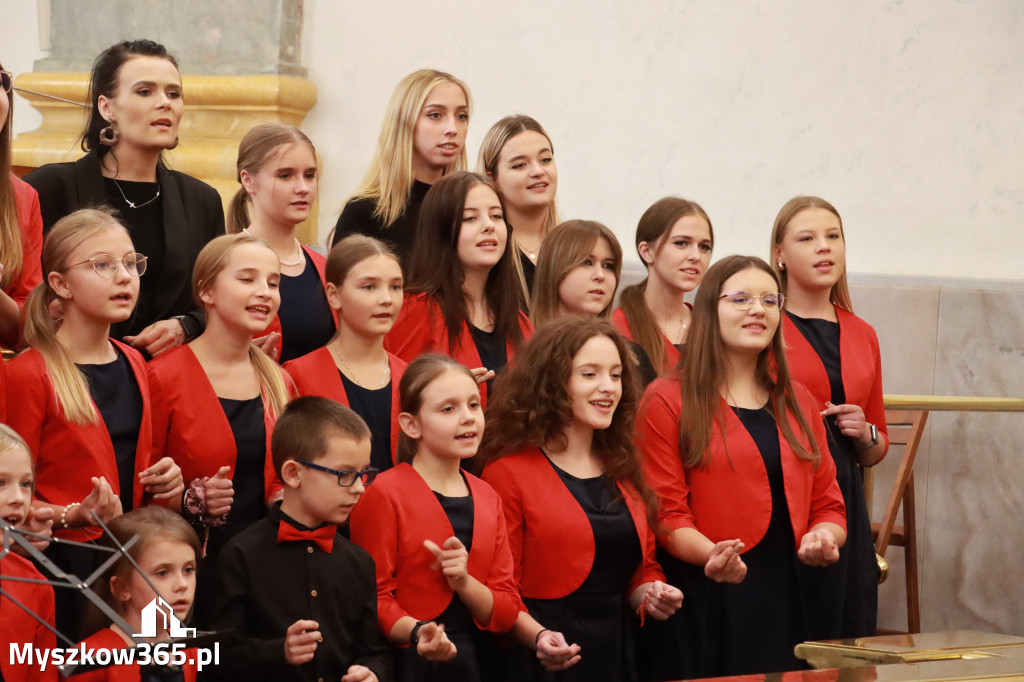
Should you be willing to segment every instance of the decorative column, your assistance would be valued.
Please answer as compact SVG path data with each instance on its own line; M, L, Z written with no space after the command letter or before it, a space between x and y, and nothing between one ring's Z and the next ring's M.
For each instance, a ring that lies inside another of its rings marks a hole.
M15 86L87 104L89 72L96 55L121 40L147 38L163 44L178 62L183 84L185 111L179 130L180 146L164 155L170 167L206 181L217 189L226 205L239 187L234 173L239 140L249 129L260 123L279 122L299 127L316 101L316 89L299 62L303 0L222 0L216 3L197 0L51 0L51 56L37 61L33 72L18 75ZM86 122L87 109L37 95L22 94L44 117L39 129L17 136L13 146L13 165L29 167L77 159L83 154L78 141ZM316 211L300 228L300 240L311 243L317 240Z

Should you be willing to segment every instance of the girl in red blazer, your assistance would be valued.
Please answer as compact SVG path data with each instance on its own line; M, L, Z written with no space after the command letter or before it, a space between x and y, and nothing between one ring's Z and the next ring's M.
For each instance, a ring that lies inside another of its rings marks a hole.
M501 494L515 566L515 578L530 614L541 622L560 631L579 646L580 663L562 673L560 680L636 680L637 674L628 611L664 620L677 610L683 597L678 589L667 584L654 556L653 497L644 481L631 438L637 391L625 341L606 320L572 318L544 326L524 349L518 361L500 381L487 416L488 426L480 457L486 466L482 477ZM512 657L510 680L545 679L545 673L531 654ZM543 641L546 633L536 624L519 623L520 640L529 645Z
M0 575L4 576L3 587L5 594L0 597L0 641L10 650L16 645L22 648L27 644L39 651L54 648L57 640L51 631L29 614L29 610L52 627L54 623L54 591L51 586L37 582L24 582L8 579L15 578L43 581L44 577L30 561L12 552L4 552L0 559ZM7 525L18 526L25 523L30 515L34 485L34 469L31 455L24 440L8 426L0 424L0 517L3 521L0 536L4 533ZM35 664L15 664L12 655L0 657L0 677L9 682L25 682L32 680L47 682L58 679L52 666L41 672ZM11 541L10 548L15 551L19 546Z
M643 282L623 288L619 300L621 306L612 313L612 322L627 338L639 344L660 376L677 366L690 323L692 306L684 301L685 294L696 289L708 267L714 243L714 235L711 223L705 211L697 203L676 197L665 197L654 203L642 216L636 230L636 248L649 275Z
M408 363L425 351L447 354L474 371L479 381L489 381L504 368L522 341L532 333L532 325L519 308L520 291L513 250L508 248L509 230L505 220L506 211L500 192L492 180L476 173L456 172L445 175L428 192L420 211L416 245L409 267L409 293L398 319L386 340L387 349ZM487 390L481 389L482 401L486 402Z
M261 241L245 233L215 238L201 251L193 272L193 293L207 313L207 328L197 339L154 360L148 367L153 396L153 456L170 456L181 468L187 486L182 511L201 533L212 525L206 552L213 555L234 534L265 515L268 504L280 490L271 459L270 440L276 418L288 398L287 374L252 343L253 336L263 334L279 307L280 263L274 251Z
M514 627L521 604L512 576L513 566L500 498L489 486L461 469L461 463L475 454L484 430L483 415L476 381L467 369L446 356L427 354L411 363L401 381L402 408L398 466L379 476L350 515L351 539L372 554L376 564L378 592L378 617L381 630L396 646L405 647L400 656L400 679L412 681L471 681L492 679L486 665L493 664L488 633L503 633Z
M25 337L31 347L7 365L8 423L25 439L36 460L38 506L52 508L56 536L82 542L100 534L91 519L94 512L104 522L151 499L168 500L182 495L181 470L170 459L151 458L151 400L144 362L138 351L109 338L110 326L131 316L147 259L135 251L126 230L107 212L83 209L59 220L46 238L41 261L48 277L30 295L26 303ZM73 546L52 547L57 563L83 577L89 573L94 554ZM80 602L66 590L57 604L60 626L75 625L67 605ZM55 328L49 308L58 301L64 315L59 330Z
M123 557L104 574L96 585L96 591L130 627L126 632L117 622L95 632L82 642L86 649L121 649L133 647L142 640L155 643L175 635L168 629L169 619L157 616L157 636L143 640L134 638L133 634L142 632L143 625L143 611L157 596L164 601L182 626L189 620L195 595L197 571L200 549L198 538L190 526L178 515L162 507L150 506L120 516L109 524L110 534L123 546L136 536L140 539L126 551L138 567L138 572L127 558ZM117 664L72 676L73 682L140 682L142 678L140 664ZM194 682L197 675L195 650L170 650L166 652L174 657L173 663L182 668L184 682ZM99 620L99 610L94 608L95 620Z
M350 407L360 415L371 429L371 464L381 472L393 467L399 434L398 417L400 410L399 387L406 363L384 349L384 337L391 329L403 305L403 275L397 256L383 243L371 237L355 234L340 241L331 251L327 260L327 298L338 319L338 332L326 346L285 364L285 368L293 380L299 395L315 395L330 398Z
M824 427L805 389L790 382L779 324L784 298L771 268L757 257L729 256L710 268L696 296L693 321L678 373L655 381L646 393L636 424L646 473L660 500L661 544L676 561L665 564L669 574L678 576L688 597L658 649L664 656L650 662L654 678L705 677L796 669L800 664L792 655L794 645L808 638L796 565L820 566L835 563L846 537L844 507L831 458L823 457Z
M878 596L878 570L863 483L863 468L872 466L884 458L888 445L882 394L881 366L878 339L872 326L853 314L846 278L845 240L841 219L835 207L819 197L800 196L789 201L779 212L772 231L773 262L787 298L786 313L783 320L787 356L794 380L806 385L813 396L816 408L826 417L829 450L834 461L847 512L848 540L838 562L824 571L815 571L809 577L810 603L830 605L809 614L815 618L815 637L822 639L873 636L876 628Z
M268 328L269 335L260 340L261 347L281 362L297 358L325 345L335 333L335 320L324 293L325 257L302 245L295 236L298 225L307 219L317 196L317 163L315 149L306 135L294 127L278 123L266 123L254 127L240 141L237 163L238 179L242 186L232 199L228 219L228 233L245 232L265 242L278 255L281 265L280 293L282 306Z
M12 107L10 94L13 76L0 65L0 159L0 346L14 348L18 340L18 321L20 309L31 290L41 282L40 256L42 245L42 221L37 193L31 186L11 174Z

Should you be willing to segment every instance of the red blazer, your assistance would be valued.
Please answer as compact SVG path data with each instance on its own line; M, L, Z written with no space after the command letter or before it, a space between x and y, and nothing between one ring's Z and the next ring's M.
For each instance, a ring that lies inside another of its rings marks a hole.
M535 447L520 453L503 457L489 464L483 472L483 479L497 490L502 499L515 566L515 577L524 598L555 599L569 595L583 584L592 569L595 553L595 542L591 525L585 513L541 451ZM631 580L630 591L645 582L666 579L655 559L656 538L647 522L646 508L639 496L628 487L619 482L619 487L634 523L644 555Z
M454 593L440 572L430 568L435 560L433 554L423 547L423 540L429 539L440 545L454 534L451 523L431 489L410 464L402 463L378 476L350 516L351 540L371 554L376 564L378 600L378 620L382 634L388 635L400 617L410 616L418 620L432 620L441 614L452 600ZM500 498L492 488L475 476L464 472L473 501L474 513L472 543L468 559L468 572L491 590L495 602L489 623L476 622L478 627L493 632L505 632L511 629L522 606L513 578L513 561Z
M48 682L57 680L57 671L52 665L48 665L46 671L41 672L34 660L29 664L13 664L11 653L12 645L19 644L19 651L23 651L25 645L31 644L36 652L56 648L56 638L54 634L29 615L5 594L0 599L0 641L5 649L0 657L0 677L9 682ZM48 585L10 580L3 580L3 589L21 604L30 609L50 624L54 625L54 589ZM43 580L44 576L25 558L10 553L0 558L0 576Z
M313 264L316 269L322 284L325 288L326 284L325 274L326 260L325 257L307 246L300 244L306 256ZM267 335L274 332L281 333L282 329L279 317L275 315L266 330L262 335ZM283 336L275 346L279 358L282 351L283 345Z
M53 387L42 356L36 349L29 349L10 362L7 367L7 386L8 424L26 440L36 464L36 498L50 504L63 505L82 500L92 492L90 477L104 476L115 492L121 496L115 454L102 414L95 425L80 425L68 423L57 403ZM128 359L142 398L143 409L135 460L135 480L131 493L134 509L142 503L143 490L137 475L151 463L152 421L152 402L145 362L138 351L118 341L110 339ZM92 536L80 530L56 530L56 536L76 540Z
M868 422L875 424L879 432L885 436L886 453L888 449L887 427L883 400L881 366L878 340L874 329L865 321L853 314L837 306L835 310L840 327L840 343L841 371L846 403L861 406ZM820 411L831 398L831 391L827 374L821 359L788 315L783 315L783 332L786 349L786 356L792 380L801 383L809 390Z
M612 313L611 317L611 321L618 330L629 340L636 342L629 327L624 311L620 308L616 308ZM667 337L663 337L666 355L666 360L669 368L677 366L681 357L681 354Z
M449 353L449 338L439 306L424 294L410 294L405 297L402 309L395 324L384 340L387 349L409 364L420 354L434 352L449 355L468 368L474 369L482 366L482 362L473 340L467 323L463 323L462 332L454 353ZM534 329L526 314L519 310L518 319L524 342L533 334ZM515 352L510 340L506 345L507 358L510 363ZM482 404L486 404L487 386L480 384Z
M30 291L42 281L41 264L41 254L43 239L43 227L38 196L34 188L12 174L10 178L14 191L23 251L23 260L20 274L3 290L22 307Z
M154 461L168 455L180 466L186 484L196 478L214 475L221 466L231 466L233 473L237 451L232 429L205 372L190 347L186 345L174 349L151 361L148 366L150 384L153 397L153 441L152 456ZM265 410L266 454L264 471L265 495L268 500L282 487L274 470L271 453L271 438L275 419Z
M115 665L84 673L67 678L70 682L141 682L140 665L136 663L131 665ZM87 638L82 643L88 649L127 649L131 646L118 634L109 627L95 633ZM195 662L197 655L196 649L187 649L183 652L186 660L182 668L185 682L195 682L197 675L197 668Z
M298 395L303 396L309 395L325 397L349 406L349 402L344 386L330 351L326 346L284 364L284 368L295 383ZM399 384L407 364L395 355L388 353L391 372L391 449L393 462L397 451L398 438L401 430L398 424L398 416L400 412L400 401Z
M659 521L670 531L682 528L695 528L713 542L740 538L748 551L763 538L771 517L771 495L767 473L757 446L734 412L722 401L720 405L725 418L725 433L728 437L728 451L717 421L713 424L710 462L707 467L682 468L678 446L679 420L682 404L678 377L663 377L652 383L645 394L637 419L638 439L647 478L659 497L660 507ZM828 452L823 423L809 393L801 385L795 385L797 398L822 455L817 468L810 462L798 458L780 431L779 436L785 493L796 545L809 528L821 522L831 522L845 529L845 505L837 482L834 463ZM794 432L801 433L792 419Z

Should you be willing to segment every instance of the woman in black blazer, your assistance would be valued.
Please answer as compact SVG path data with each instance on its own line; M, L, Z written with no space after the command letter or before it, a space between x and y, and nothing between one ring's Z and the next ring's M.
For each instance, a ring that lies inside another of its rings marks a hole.
M183 108L181 79L174 59L162 45L146 40L117 43L100 54L93 66L90 85L91 112L82 140L82 148L88 153L76 162L47 164L24 178L38 191L45 232L60 218L80 208L108 205L115 209L128 230L136 248L148 256L147 276L142 278L138 304L133 317L112 327L112 336L122 339L153 357L200 334L206 321L192 299L190 281L196 256L208 241L224 232L224 215L220 197L210 185L164 166L161 153L178 145L177 130Z

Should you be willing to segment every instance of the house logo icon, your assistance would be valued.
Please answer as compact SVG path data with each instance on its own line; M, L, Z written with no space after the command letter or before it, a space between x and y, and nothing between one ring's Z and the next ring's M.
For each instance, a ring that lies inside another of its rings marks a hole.
M141 632L132 637L137 638L150 638L158 636L158 630L164 630L173 638L179 638L195 636L196 628L185 628L175 615L172 608L161 597L156 597L141 611Z

